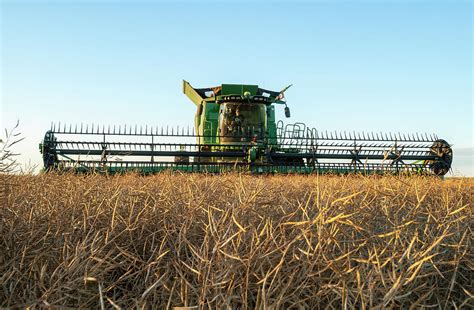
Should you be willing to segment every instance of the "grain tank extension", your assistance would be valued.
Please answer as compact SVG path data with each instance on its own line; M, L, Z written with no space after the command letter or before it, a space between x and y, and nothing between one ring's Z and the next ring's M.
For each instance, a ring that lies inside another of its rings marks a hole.
M275 109L284 107L286 118L291 116L285 98L285 92L291 85L280 91L270 91L254 85L228 84L207 88L195 88L183 80L183 92L196 105L194 128L134 126L54 125L46 133L40 146L45 170L73 170L81 172L99 171L111 173L133 171L152 173L169 169L186 172L209 172L246 171L258 173L348 173L353 172L376 173L391 173L410 172L424 174L444 175L451 169L452 151L450 144L434 135L422 134L335 132L319 131L302 123L285 124L280 120L275 120Z

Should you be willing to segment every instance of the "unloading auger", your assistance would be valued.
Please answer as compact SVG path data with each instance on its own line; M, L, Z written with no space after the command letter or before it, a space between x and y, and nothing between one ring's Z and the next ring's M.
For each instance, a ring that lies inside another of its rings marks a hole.
M275 119L275 105L284 105L286 118L291 116L283 94L291 85L280 91L272 91L260 88L256 85L223 84L216 87L198 89L183 80L183 91L196 106L195 124L193 128L166 127L108 126L52 124L40 145L45 170L72 170L80 172L94 171L112 173L131 171L151 173L167 170L174 170L186 172L207 172L248 171L258 173L350 173L354 172L369 173L395 173L408 172L422 174L444 175L450 170L453 154L450 144L434 135L422 134L335 132L319 131L302 123L286 124Z

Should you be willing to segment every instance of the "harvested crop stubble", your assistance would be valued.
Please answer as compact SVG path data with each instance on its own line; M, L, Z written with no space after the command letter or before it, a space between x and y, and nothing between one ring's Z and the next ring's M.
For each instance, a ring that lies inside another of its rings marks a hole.
M185 175L165 173L153 176L126 175L122 176L50 174L15 177L6 203L0 209L0 306L132 307L139 306L158 308L185 306L197 306L201 308L288 308L395 307L439 305L443 308L473 307L472 198L474 183L472 179L441 179L424 177L360 176L315 176Z

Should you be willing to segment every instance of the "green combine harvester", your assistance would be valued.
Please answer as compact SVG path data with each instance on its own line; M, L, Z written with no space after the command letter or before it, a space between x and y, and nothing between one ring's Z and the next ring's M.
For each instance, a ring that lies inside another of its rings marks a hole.
M45 170L72 170L80 172L95 172L118 173L137 171L141 173L153 173L167 170L216 173L230 171L245 171L255 173L394 173L408 172L422 174L445 175L450 169L452 161L452 150L450 144L434 135L422 134L321 132L302 123L285 124L275 119L275 105L284 105L286 118L291 116L283 94L291 85L280 91L272 91L260 88L256 85L225 84L209 88L194 88L187 82L183 80L183 92L196 106L194 129L169 127L94 126L53 124L40 145Z

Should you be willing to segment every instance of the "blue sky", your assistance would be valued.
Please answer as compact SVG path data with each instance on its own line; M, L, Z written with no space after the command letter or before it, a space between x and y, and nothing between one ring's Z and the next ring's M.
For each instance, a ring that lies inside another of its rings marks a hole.
M41 164L38 144L51 122L111 124L192 125L195 107L181 92L181 81L186 78L193 86L204 87L227 83L257 84L265 88L278 90L292 82L293 86L286 94L292 113L292 120L304 122L321 130L434 132L454 145L454 169L458 174L473 175L472 40L472 5L470 1L358 1L268 2L260 1L234 2L86 1L5 1L1 1L1 127L9 127L19 119L21 130L26 139L17 147L23 163ZM284 119L282 108L277 117Z

